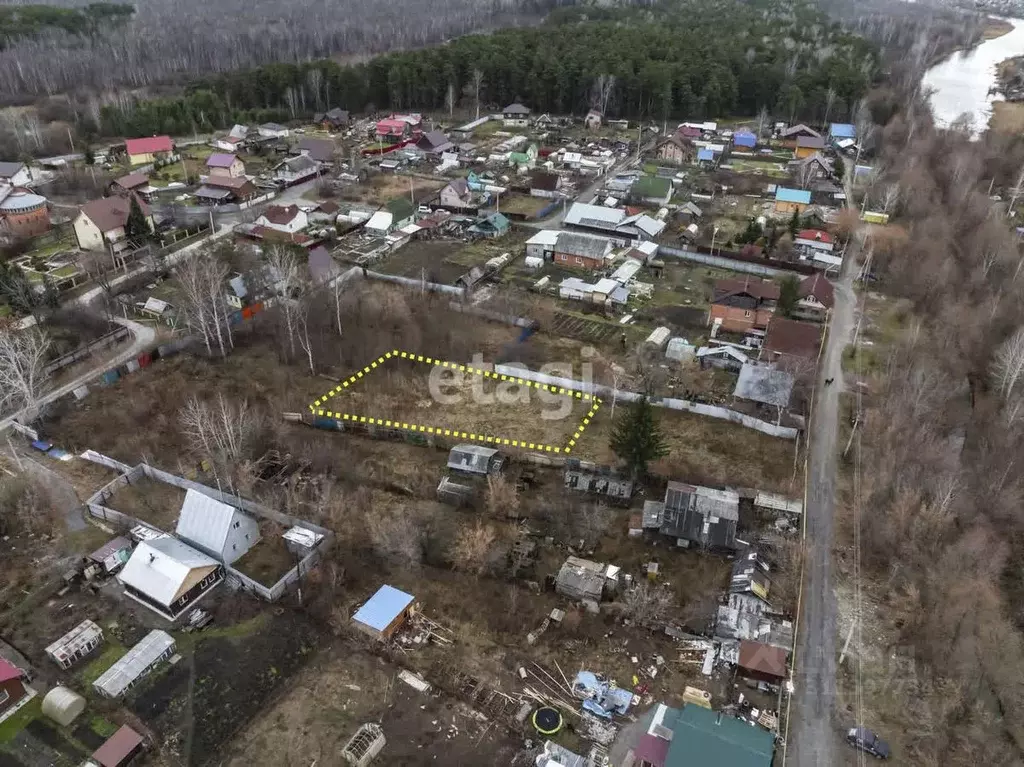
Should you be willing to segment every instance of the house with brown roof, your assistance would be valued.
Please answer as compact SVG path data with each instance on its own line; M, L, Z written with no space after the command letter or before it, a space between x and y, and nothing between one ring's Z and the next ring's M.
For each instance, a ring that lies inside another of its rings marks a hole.
M199 202L205 204L219 204L235 202L243 202L257 196L258 190L251 180L243 176L237 177L222 175L209 175L199 189L193 193Z
M768 362L813 362L817 359L821 338L821 329L819 325L774 315L769 322L759 359Z
M773 282L752 277L741 279L725 279L716 281L714 285L708 324L713 326L717 324L723 330L730 332L743 333L755 328L762 329L767 328L773 316L780 293L779 286Z
M149 187L149 178L147 174L141 173L132 173L114 180L110 185L108 191L113 194L124 196L134 193L140 195L143 199L147 199Z
M236 178L245 176L245 167L243 162L237 155L229 153L212 153L207 160L206 165L210 176L226 176Z
M333 108L325 113L315 113L313 122L319 125L326 130L339 130L348 126L350 121L350 115L348 111L338 108Z
M442 131L435 130L423 133L417 141L415 146L421 151L428 155L439 156L443 153L451 151L453 146L450 140Z
M274 205L268 206L263 213L254 223L259 226L286 234L294 234L308 227L308 218L306 213L295 204L286 206Z
M474 197L465 178L457 178L448 183L441 191L439 199L440 206L449 209L462 209L475 207L474 202Z
M821 134L817 131L804 124L798 124L787 128L781 132L780 137L784 144L790 148L795 148L798 139L805 138L816 137L820 139L822 138Z
M530 186L530 195L535 197L551 199L557 196L558 191L561 185L561 176L553 172L542 170L536 170L531 173L529 182Z
M131 197L113 196L92 201L83 206L73 224L79 247L85 250L105 250L109 248L116 249L125 243L127 235L125 230L131 207ZM153 216L146 201L136 198L151 230L154 228Z
M127 725L123 725L93 753L92 760L102 767L123 767L131 762L144 748L144 741L142 737Z
M660 142L656 148L656 156L660 159L676 165L680 165L692 162L696 158L697 149L690 138L683 135L681 131L677 131L676 133ZM701 133L697 132L698 138Z
M825 146L825 140L820 136L801 136L796 139L795 150L795 157L798 159L808 158L823 151Z
M785 649L749 640L741 640L739 648L739 653L736 671L737 676L773 684L780 684L786 679L788 654Z
M835 302L834 285L820 273L802 279L798 290L799 300L793 312L793 318L815 322L825 322L828 313L833 307Z

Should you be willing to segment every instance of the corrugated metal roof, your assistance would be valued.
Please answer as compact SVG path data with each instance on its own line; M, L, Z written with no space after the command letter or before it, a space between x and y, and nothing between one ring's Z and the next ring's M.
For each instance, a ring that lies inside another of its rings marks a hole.
M794 378L790 373L773 367L743 363L733 394L737 397L759 403L781 407L785 407L789 402L794 385Z
M217 561L169 535L165 535L148 541L141 541L126 565L117 577L122 583L135 589L163 605L170 605L193 569L220 566Z
M614 226L622 222L626 215L625 210L581 203L574 203L570 208L565 217L565 223L571 225L578 225L582 223L593 224L602 224Z
M174 650L175 644L173 637L162 630L154 629L117 661L93 683L94 688L110 697L117 697L124 693L137 679L144 675L160 660Z
M811 192L807 190L799 190L787 188L779 188L776 192L775 200L778 202L788 202L802 204L810 204L811 198Z
M558 238L560 232L555 230L542 230L537 233L527 241L526 245L554 245Z
M555 248L557 252L594 259L602 259L611 249L611 242L606 239L579 234L563 232L558 236Z
M354 614L353 620L381 632L388 627L395 618L408 608L415 598L413 596L388 585L384 585Z
M461 471L482 474L488 474L490 470L490 462L498 453L497 449L471 444L461 444L453 447L450 452L447 464L449 468Z
M237 509L190 488L183 503L176 528L176 535L207 551L219 552L224 549L231 526L236 516L243 513Z

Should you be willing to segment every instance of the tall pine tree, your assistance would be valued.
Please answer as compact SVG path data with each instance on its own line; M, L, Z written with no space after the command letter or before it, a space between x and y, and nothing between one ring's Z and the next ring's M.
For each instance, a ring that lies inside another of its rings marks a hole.
M635 479L647 474L648 464L668 454L668 450L654 414L654 410L645 394L641 399L622 409L614 424L610 446L617 456L626 464Z
M129 213L125 227L126 236L130 239L143 239L148 237L151 232L146 215L143 211L137 197L133 194L130 198L130 206Z

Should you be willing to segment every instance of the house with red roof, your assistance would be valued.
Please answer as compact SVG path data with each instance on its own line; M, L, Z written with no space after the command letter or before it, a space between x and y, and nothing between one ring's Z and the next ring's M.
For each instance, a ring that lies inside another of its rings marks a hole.
M131 165L145 164L154 162L158 155L171 155L174 151L174 141L167 135L130 139L125 140L126 153Z
M813 229L806 229L796 233L794 240L794 246L798 249L823 252L831 254L834 248L834 237L829 233L823 230Z
M241 159L234 154L228 153L214 153L207 159L206 166L211 176L225 176L233 178L240 178L245 176L245 166Z
M393 114L386 118L377 122L376 127L376 138L383 143L398 143L422 132L422 116L416 112L411 114Z
M769 322L759 359L764 362L776 362L796 364L813 363L817 358L821 342L822 329L818 324L786 318L776 315Z
M0 657L0 721L6 718L28 698L35 694L25 683L27 679L25 672L4 659Z

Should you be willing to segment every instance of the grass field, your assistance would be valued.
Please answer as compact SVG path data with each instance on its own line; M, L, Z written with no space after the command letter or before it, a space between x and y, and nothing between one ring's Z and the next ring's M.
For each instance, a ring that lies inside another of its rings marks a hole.
M580 430L596 411L596 402L587 395L579 397L518 379L503 379L495 374L459 363L433 364L429 357L414 363L394 357L375 362L368 372L364 369L353 379L347 379L313 404L317 415L357 421L463 439L473 442L555 452L571 447Z

